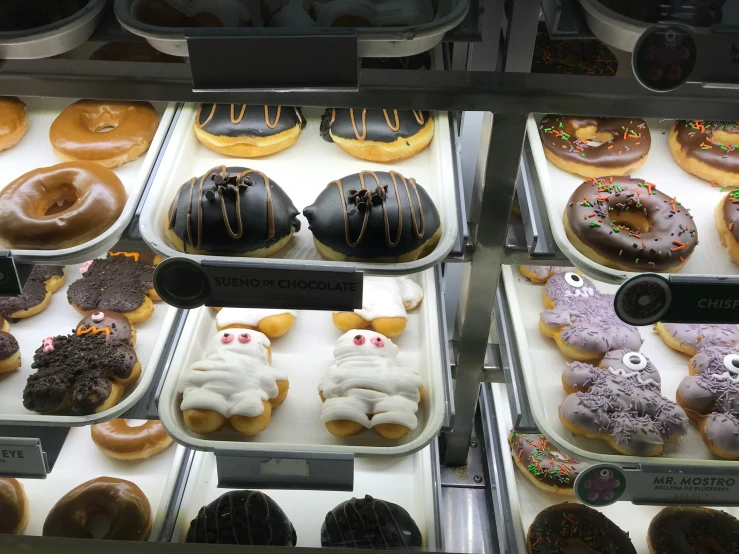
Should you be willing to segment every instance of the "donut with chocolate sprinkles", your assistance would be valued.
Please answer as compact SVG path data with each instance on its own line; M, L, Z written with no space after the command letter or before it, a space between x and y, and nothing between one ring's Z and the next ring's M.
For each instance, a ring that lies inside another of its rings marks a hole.
M512 430L508 437L508 444L517 467L537 488L554 494L575 496L574 484L577 477L587 465L560 451L541 434L521 433Z
M736 188L727 194L718 204L714 213L716 227L721 243L726 249L733 262L739 265L739 188Z

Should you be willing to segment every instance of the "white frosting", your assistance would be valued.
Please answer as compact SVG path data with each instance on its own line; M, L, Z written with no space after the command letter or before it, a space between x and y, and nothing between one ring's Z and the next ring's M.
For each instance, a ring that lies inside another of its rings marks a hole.
M314 0L313 9L317 25L321 27L329 27L341 16L347 16L360 17L376 27L404 25L417 25L431 22L435 16L431 0Z
M234 415L253 417L263 414L264 408L262 402L277 397L279 393L276 381L287 380L286 372L272 368L269 364L268 349L271 343L266 336L257 331L242 329L230 329L219 332L210 342L205 352L204 359L193 364L182 372L177 390L183 394L181 410L196 409L214 410L228 418ZM245 333L249 338L249 342L243 343L241 337ZM230 337L232 342L224 343Z
M639 373L635 372L629 372L622 368L615 368L609 367L608 371L612 374L621 376L629 378L633 378L642 384L647 385L651 385L660 386L660 384L655 381L651 378L643 379Z
M353 311L368 322L378 318L401 317L408 320L406 309L410 309L418 305L423 300L423 289L409 277L380 277L366 276L364 279L362 309L357 309Z
M297 312L292 310L262 309L240 308L223 308L217 313L216 320L218 327L223 328L232 325L242 325L246 326L257 327L260 321L268 317L285 314L290 314L297 318Z
M326 400L322 405L321 421L351 420L370 428L382 423L394 423L413 429L417 427L416 414L420 400L419 388L423 382L416 371L396 364L398 348L391 340L376 332L364 330L352 330L341 336L334 347L335 362L319 382L319 389ZM358 344L354 337L360 337L364 344Z
M248 22L252 19L252 15L256 15L261 20L259 9L259 0L165 0L163 1L186 16L191 17L201 13L208 13L217 17L225 27L237 27L243 22ZM138 6L150 0L135 0L132 6L132 13L136 13ZM257 8L256 11L249 9L250 5Z

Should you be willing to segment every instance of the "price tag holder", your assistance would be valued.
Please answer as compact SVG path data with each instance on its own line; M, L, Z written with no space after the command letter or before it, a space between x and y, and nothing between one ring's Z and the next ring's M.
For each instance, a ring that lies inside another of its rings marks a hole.
M49 469L46 453L42 451L41 440L37 438L0 437L0 476L6 477L46 479Z
M14 260L9 251L0 251L0 296L18 296L22 294L22 285Z

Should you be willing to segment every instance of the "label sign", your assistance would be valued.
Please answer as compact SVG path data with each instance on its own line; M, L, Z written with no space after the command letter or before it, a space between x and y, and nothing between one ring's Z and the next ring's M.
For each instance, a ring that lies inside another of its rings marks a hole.
M16 267L14 261L9 252L0 252L0 296L19 296L22 292L22 288Z
M7 477L46 478L48 471L48 464L39 439L27 438L0 437L0 476Z

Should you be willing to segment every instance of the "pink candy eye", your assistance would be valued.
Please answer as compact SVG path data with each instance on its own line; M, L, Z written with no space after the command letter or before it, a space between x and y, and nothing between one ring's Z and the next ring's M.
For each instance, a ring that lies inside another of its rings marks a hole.
M380 337L373 337L370 342L374 345L379 348L381 348L385 346L385 344L384 340Z
M91 317L92 321L97 323L103 320L105 316L103 312L96 312L91 315Z
M79 268L80 273L84 274L88 271L94 260L90 260L86 262Z
M53 341L53 337L48 337L44 339L43 339L42 343L43 347L43 352L46 353L54 351Z
M353 339L354 344L359 345L361 345L365 343L365 337L362 335L355 335Z
M225 344L231 343L234 339L234 338L233 334L229 333L224 333L221 337L221 341L224 345Z
M243 333L238 336L238 341L243 344L248 344L251 340L251 336L247 333Z

